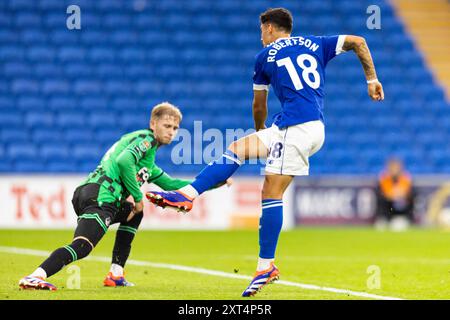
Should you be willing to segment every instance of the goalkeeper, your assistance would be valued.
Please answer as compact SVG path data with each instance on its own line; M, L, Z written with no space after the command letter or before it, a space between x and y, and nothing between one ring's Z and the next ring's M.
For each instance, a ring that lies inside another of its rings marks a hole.
M143 196L139 188L146 182L155 184L165 190L175 190L188 185L192 181L173 179L155 164L155 153L160 146L170 144L176 135L183 115L178 108L169 103L165 102L154 107L151 114L150 128L126 134L109 149L102 159L100 164L74 192L72 203L78 218L77 226L71 243L56 250L31 274L19 280L19 286L24 289L33 289L56 290L55 286L45 280L59 271L65 266L88 255L101 239L111 224L120 223L116 236L112 257L112 263L110 271L104 281L104 286L130 286L134 284L125 281L123 269L130 253L132 242L143 217ZM126 200L131 194L134 201L134 205Z

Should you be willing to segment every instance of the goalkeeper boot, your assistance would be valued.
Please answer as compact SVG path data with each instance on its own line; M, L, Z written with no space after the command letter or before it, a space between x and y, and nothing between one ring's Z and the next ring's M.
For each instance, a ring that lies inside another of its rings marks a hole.
M104 284L104 286L111 287L116 287L121 286L125 287L132 286L136 286L132 283L127 281L124 276L115 276L111 273L113 272L109 272L103 282Z
M167 207L175 209L180 212L188 212L192 209L193 205L193 199L183 193L179 191L151 191L146 193L146 196L149 201L160 207L165 208Z
M30 276L26 276L19 281L19 287L22 289L46 290L55 291L58 289L51 283L45 281L43 278L39 277Z
M255 273L254 277L250 284L242 294L243 297L249 297L255 295L259 291L266 285L275 281L279 279L279 275L280 273L278 268L272 262L269 268Z

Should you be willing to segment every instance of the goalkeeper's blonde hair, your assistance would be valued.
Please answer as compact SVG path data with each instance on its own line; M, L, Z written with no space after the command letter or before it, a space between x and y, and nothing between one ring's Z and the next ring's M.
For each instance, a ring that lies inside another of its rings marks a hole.
M151 120L156 120L161 118L166 115L172 116L178 119L180 123L182 119L182 114L179 108L172 104L166 101L161 103L154 106L151 113Z

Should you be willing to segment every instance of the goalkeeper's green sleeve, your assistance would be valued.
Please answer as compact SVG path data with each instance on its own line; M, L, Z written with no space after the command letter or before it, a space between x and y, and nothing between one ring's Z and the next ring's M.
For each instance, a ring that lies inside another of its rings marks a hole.
M167 191L176 190L181 188L192 183L192 181L190 180L177 179L173 178L166 173L164 171L161 176L151 182L162 188L162 189Z
M142 199L142 193L136 179L136 175L135 162L136 160L134 155L126 150L118 156L117 161L118 167L120 171L120 176L126 188L132 196L135 202L140 202Z

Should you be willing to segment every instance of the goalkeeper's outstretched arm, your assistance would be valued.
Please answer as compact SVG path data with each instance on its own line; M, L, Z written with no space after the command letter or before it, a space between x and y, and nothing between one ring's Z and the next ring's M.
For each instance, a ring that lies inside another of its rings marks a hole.
M192 181L188 180L173 178L171 176L164 172L163 172L156 178L150 182L155 184L164 190L167 191L177 190L183 187L192 183Z
M351 35L346 35L343 47L344 52L345 51L353 50L358 57L360 61L364 71L366 78L368 86L368 93L370 97L374 100L380 101L384 99L384 93L383 88L381 84L378 80L375 68L370 51L366 42L364 38L362 37Z
M158 178L152 181L151 182L157 185L161 188L166 191L178 190L187 185L191 184L194 181L181 179L173 178L169 175L167 173L163 172ZM232 183L232 179L230 178L225 181L216 185L210 189L209 190L215 189L220 187L224 185L230 186Z

